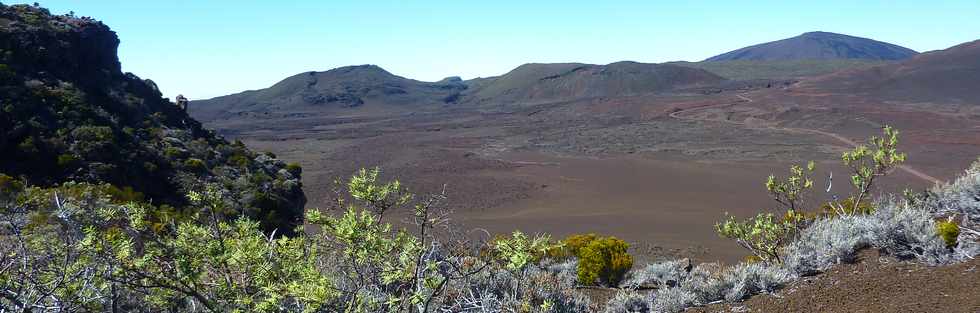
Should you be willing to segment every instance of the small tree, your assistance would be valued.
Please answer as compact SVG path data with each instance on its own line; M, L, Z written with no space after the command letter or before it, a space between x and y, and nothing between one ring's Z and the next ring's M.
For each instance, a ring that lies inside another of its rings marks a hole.
M730 215L724 222L716 224L716 231L723 237L733 239L763 261L770 263L781 262L779 248L800 230L809 219L806 213L805 200L808 192L813 186L812 175L815 169L815 163L811 161L804 167L793 165L788 176L784 181L771 174L767 179L766 188L775 201L787 210L782 219L778 219L772 214L760 214L744 221L738 221ZM843 162L853 173L851 180L856 189L856 194L842 201L829 201L820 208L821 212L832 216L870 213L875 209L868 203L867 198L876 179L888 173L905 161L906 155L897 151L898 132L887 125L883 130L883 137L872 136L869 140L870 146L862 145L841 155Z
M774 175L769 176L766 183L766 188L775 201L791 212L797 212L803 209L807 192L813 187L812 175L815 169L815 162L809 161L805 168L797 165L790 166L790 175L784 180L780 180Z
M841 158L843 162L852 171L851 181L856 189L856 193L853 197L853 203L860 204L865 201L875 183L877 178L884 176L902 164L906 159L906 154L897 151L899 132L888 126L884 126L882 137L872 136L869 140L869 145L860 145L852 150L844 153ZM849 214L842 209L838 207L838 214Z
M451 230L448 217L451 212L441 205L444 193L420 198L409 192L397 181L383 183L379 181L380 170L376 168L371 170L360 169L346 184L348 194L356 201L349 205L339 197L336 203L347 208L338 216L327 216L314 209L308 213L307 222L320 228L321 232L316 242L322 251L334 251L335 274L340 281L336 284L342 302L339 309L351 312L427 312L445 293L450 282L464 280L484 270L488 262L477 262L470 253L472 244ZM405 223L410 228L396 229L382 219L388 211L413 208L412 217Z

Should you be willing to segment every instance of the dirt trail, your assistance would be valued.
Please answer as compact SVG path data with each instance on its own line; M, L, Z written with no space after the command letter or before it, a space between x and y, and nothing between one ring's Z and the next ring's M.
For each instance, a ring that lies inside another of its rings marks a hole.
M680 110L670 113L669 116L676 119L698 121L706 121L723 122L736 125L744 126L748 126L747 123L729 120L722 120L706 118L699 118L691 116L681 116L681 114L697 110L701 110L733 106L742 103L750 103L755 101L744 94L735 94L741 101L712 105L702 106ZM832 138L852 148L858 146L859 144L848 138L839 134L824 131L815 129L784 127L768 126L765 128L776 130L792 132L816 134ZM921 171L915 169L907 165L900 165L898 168L903 171L914 176L932 183L939 184L940 180Z

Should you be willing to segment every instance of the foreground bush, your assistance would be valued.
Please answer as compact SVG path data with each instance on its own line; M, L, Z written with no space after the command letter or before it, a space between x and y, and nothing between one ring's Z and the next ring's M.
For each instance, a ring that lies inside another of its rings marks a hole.
M606 312L679 312L688 307L697 306L719 301L738 301L758 292L772 292L796 278L793 273L782 268L763 263L743 264L724 268L711 264L703 264L693 267L686 261L668 261L652 264L631 273L632 277L625 285L627 290L632 290L640 286L660 286L656 290L645 297L635 292L624 292L607 302Z
M622 280L626 273L633 265L633 260L631 255L627 252L629 245L624 241L614 237L604 237L592 241L579 251L578 278L580 283L586 285L591 285L601 283L607 286L617 286Z
M576 262L550 263L539 258L553 246L546 236L527 236L519 232L491 244L448 232L448 213L439 205L442 195L420 197L407 192L398 182L380 182L376 170L358 172L347 185L351 202L339 202L345 210L331 216L312 211L308 223L321 229L317 234L286 237L265 234L258 223L242 217L231 222L224 216L230 210L219 187L190 192L189 201L195 205L181 212L134 202L119 203L109 192L111 186L69 183L50 189L28 187L12 177L0 175L0 273L0 311L261 312L589 312L590 302L574 289ZM384 220L385 212L407 208L414 212L409 228L396 228Z
M834 200L826 202L814 213L806 213L805 201L809 192L813 187L812 175L816 165L811 161L804 167L794 165L790 169L790 174L784 179L780 179L773 175L769 176L765 185L767 190L775 202L782 206L785 212L781 221L770 213L761 213L755 217L740 222L731 216L723 222L716 225L716 231L720 236L732 239L752 253L754 257L767 263L782 263L781 254L784 246L791 240L796 238L800 230L807 227L816 217L849 217L861 214L872 214L876 209L866 201L875 183L879 178L886 175L906 161L906 155L897 150L899 132L885 125L882 137L874 136L870 137L867 145L860 145L852 150L843 153L841 159L845 166L851 170L851 182L855 189L854 194L839 202L834 195Z

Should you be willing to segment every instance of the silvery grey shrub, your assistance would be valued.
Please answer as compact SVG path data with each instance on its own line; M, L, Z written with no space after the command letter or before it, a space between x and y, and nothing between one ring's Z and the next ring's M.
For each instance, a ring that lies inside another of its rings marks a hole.
M680 312L693 305L697 297L694 293L686 288L667 288L658 290L652 296L652 307L654 312L671 313Z
M672 287L682 281L687 275L685 267L690 265L689 260L673 260L649 264L642 269L630 271L621 286L625 288L656 287L654 286L667 287Z
M611 299L606 303L603 313L647 313L651 312L650 303L646 296L638 292L627 289L620 291Z

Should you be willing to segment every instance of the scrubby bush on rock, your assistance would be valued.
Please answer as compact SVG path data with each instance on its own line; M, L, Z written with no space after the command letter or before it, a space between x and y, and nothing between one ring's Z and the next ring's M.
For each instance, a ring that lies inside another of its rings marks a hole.
M112 184L131 187L156 205L187 206L186 194L205 185L221 185L236 203L228 203L239 214L260 222L266 231L290 232L300 223L305 202L298 174L284 171L285 163L264 155L260 156L241 145L232 145L201 125L161 95L154 83L122 71L117 56L118 38L107 26L93 19L51 14L48 10L35 5L0 5L0 116L0 171L15 176L24 176L34 184L51 187L66 181ZM255 185L252 175L272 177ZM229 146L233 153L223 153L222 146ZM200 168L198 160L209 166ZM263 201L250 201L261 197Z

